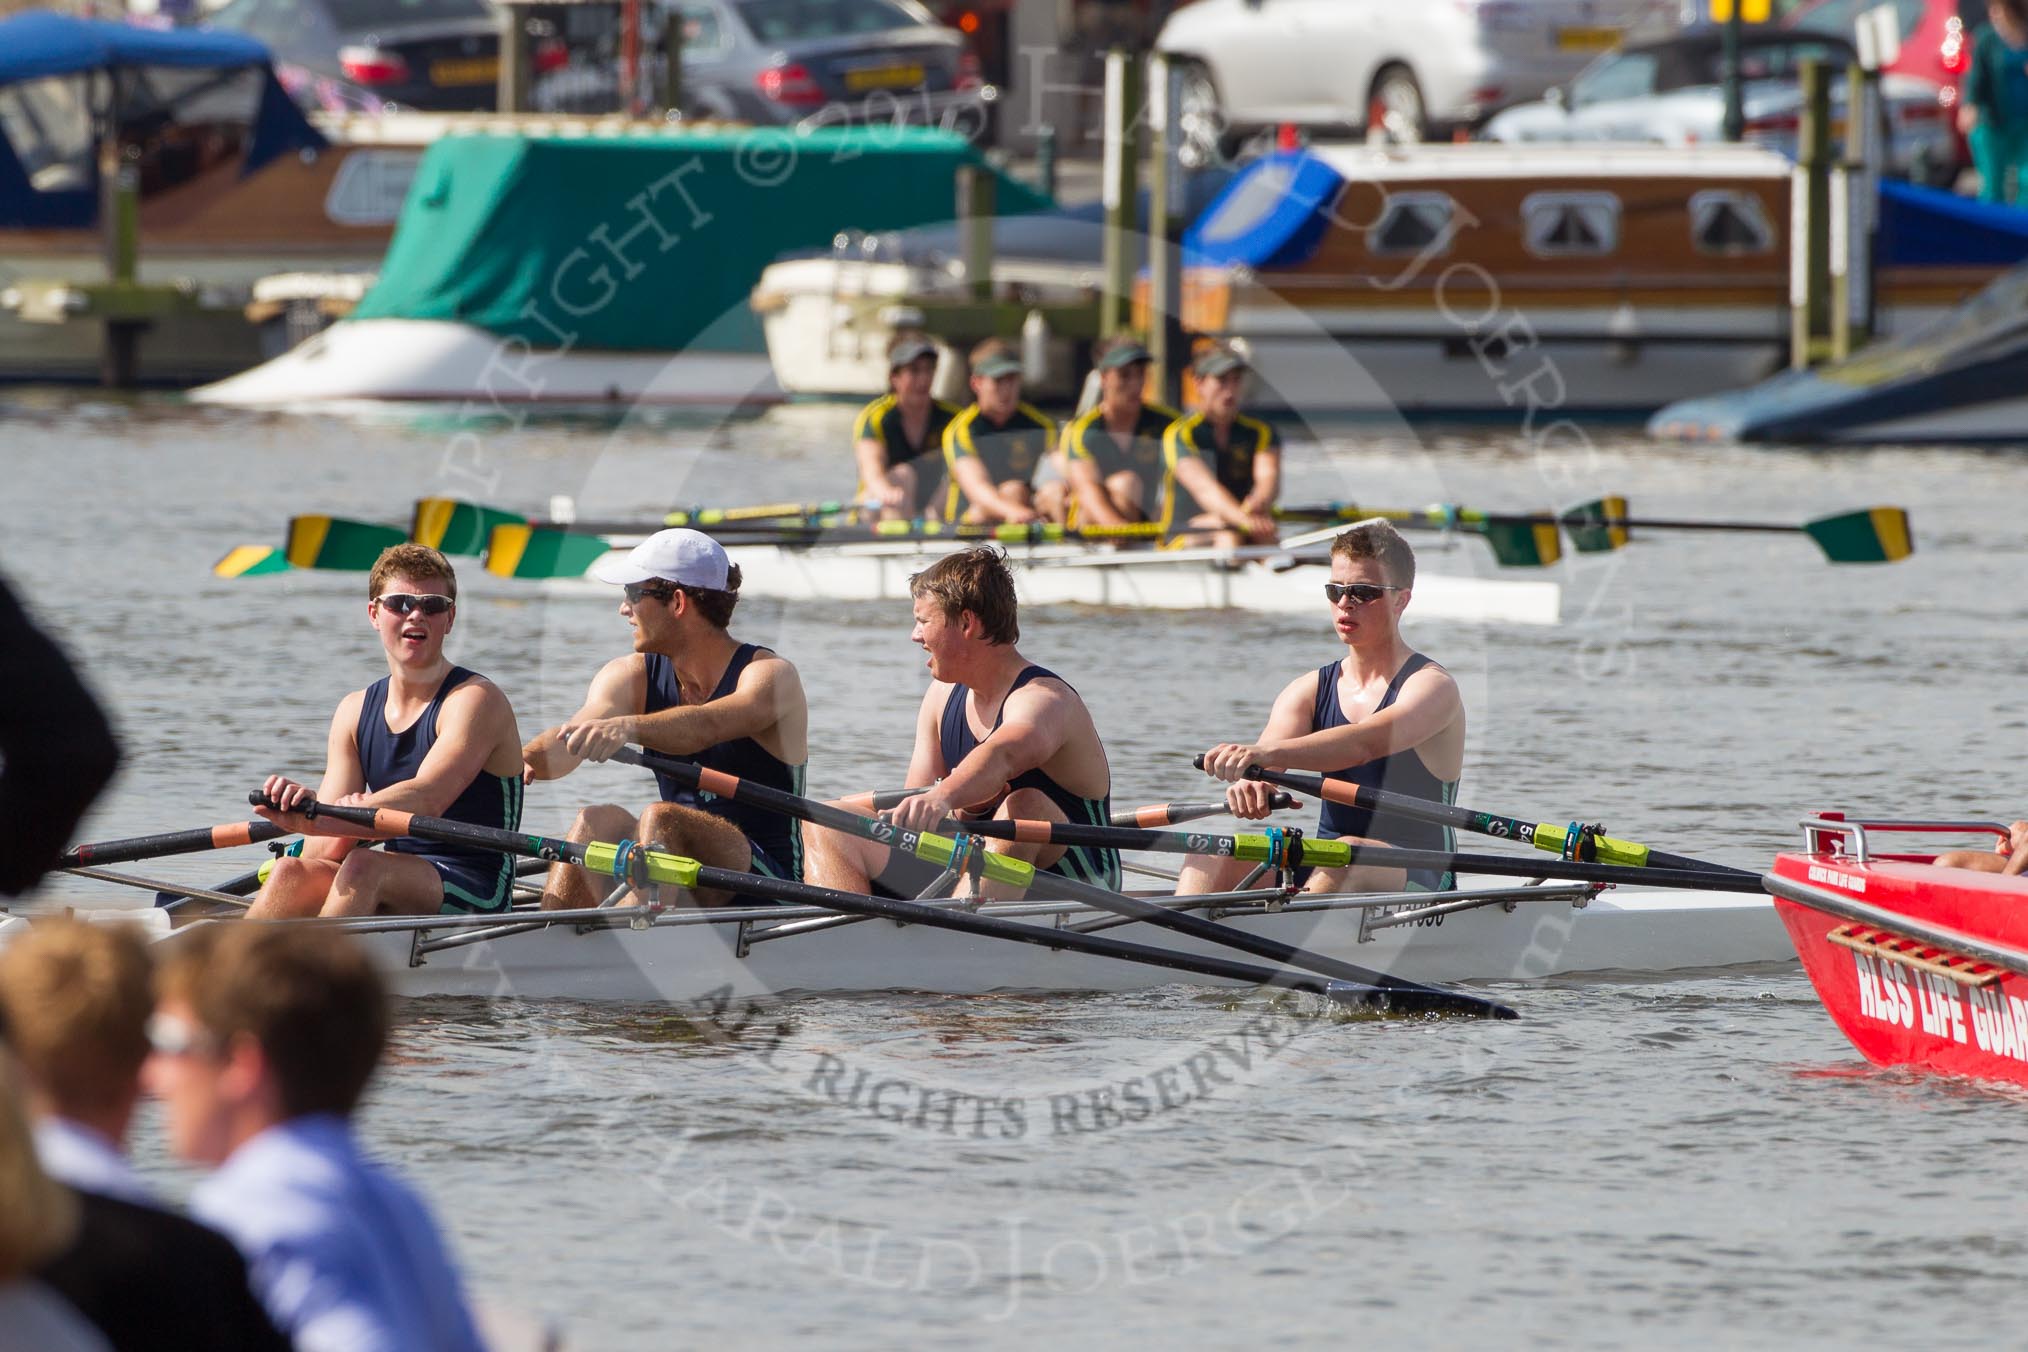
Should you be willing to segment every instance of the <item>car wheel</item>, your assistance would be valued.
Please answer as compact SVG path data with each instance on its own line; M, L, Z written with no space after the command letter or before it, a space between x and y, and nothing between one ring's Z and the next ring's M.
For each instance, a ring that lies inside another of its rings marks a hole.
M1391 64L1378 73L1368 100L1367 137L1402 143L1420 142L1425 139L1427 131L1427 114L1422 94L1413 73L1405 66Z
M1200 61L1177 61L1173 69L1180 86L1178 95L1180 139L1179 158L1185 168L1195 170L1209 168L1227 159L1228 127L1218 90L1209 70Z

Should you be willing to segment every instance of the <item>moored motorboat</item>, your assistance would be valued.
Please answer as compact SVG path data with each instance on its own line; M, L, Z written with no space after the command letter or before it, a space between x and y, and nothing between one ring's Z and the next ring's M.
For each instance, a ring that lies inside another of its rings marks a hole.
M1875 854L1874 838L1889 832L1958 837L2009 833L2001 823L1957 821L1873 821L1824 816L1804 820L1805 849L1778 856L1764 881L1816 991L1841 1031L1870 1062L2028 1084L2028 879L1935 865L1933 853Z

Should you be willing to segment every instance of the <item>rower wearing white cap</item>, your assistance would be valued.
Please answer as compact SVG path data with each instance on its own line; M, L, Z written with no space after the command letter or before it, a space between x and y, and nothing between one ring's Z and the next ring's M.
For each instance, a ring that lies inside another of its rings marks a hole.
M734 638L727 627L738 598L741 574L715 539L690 529L667 529L651 536L623 558L603 560L592 575L625 589L620 612L634 630L634 653L608 661L592 681L583 707L566 722L535 737L523 748L529 779L558 779L586 760L602 761L630 742L775 789L802 794L807 756L807 706L796 667L772 651ZM579 842L628 838L717 867L792 879L803 875L800 825L790 819L691 789L658 775L661 798L638 815L614 804L593 805L580 812L569 837ZM551 869L541 904L548 910L596 906L614 883L560 863ZM720 904L723 892L699 891L701 904Z
M946 469L942 454L944 431L960 410L932 396L938 356L935 344L918 334L901 333L888 346L889 392L868 404L856 418L853 435L859 474L859 497L878 501L880 520L908 519L941 506Z

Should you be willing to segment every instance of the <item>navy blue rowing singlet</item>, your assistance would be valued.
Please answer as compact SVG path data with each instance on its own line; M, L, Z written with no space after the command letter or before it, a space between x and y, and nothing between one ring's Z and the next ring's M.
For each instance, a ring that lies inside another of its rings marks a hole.
M1317 832L1323 838L1358 837L1382 841L1395 847L1428 850L1453 850L1455 836L1451 828L1354 806L1323 802ZM1394 752L1358 766L1325 772L1326 776L1389 792L1449 804L1455 801L1457 780L1441 780L1427 766L1414 748ZM1346 726L1353 722L1345 716L1337 696L1342 663L1334 660L1318 670L1312 722L1313 731ZM1393 705L1407 678L1434 662L1417 652L1408 658L1389 684L1374 713ZM1410 870L1409 882L1433 890L1449 885L1447 876L1431 870Z
M1062 812L1070 825L1110 825L1110 794L1090 799L1073 793L1036 766L1009 780L1009 791L1026 788L1040 789ZM940 751L947 775L978 746L980 739L973 734L968 720L969 687L954 684L942 712L939 729ZM1115 890L1120 886L1121 876L1118 850L1092 847L1069 847L1056 863L1043 870ZM1008 691L1008 697L1034 679L1063 679L1038 665L1028 665L1017 676ZM992 727L997 730L1004 716L1005 698Z
M388 728L385 712L391 677L382 678L366 689L355 731L355 742L369 793L415 778L437 739L440 710L449 692L477 674L467 669L453 666L428 705L408 727L396 733ZM446 900L469 909L492 910L504 905L506 894L501 880L511 885L513 859L494 851L412 838L385 841L383 850L417 854L440 864L455 866L445 873ZM443 818L508 831L519 830L524 785L519 775L494 775L482 769L442 814Z
M755 860L758 871L776 872L761 865L772 863L790 879L801 880L804 865L799 820L685 786L664 775L656 774L661 799L707 812L732 823L765 858ZM752 738L738 738L677 759L799 796L805 791L806 766L787 764ZM648 681L644 713L651 714L685 703L672 661L659 653L644 654ZM740 676L761 649L755 644L740 644L707 702L726 697L736 690Z

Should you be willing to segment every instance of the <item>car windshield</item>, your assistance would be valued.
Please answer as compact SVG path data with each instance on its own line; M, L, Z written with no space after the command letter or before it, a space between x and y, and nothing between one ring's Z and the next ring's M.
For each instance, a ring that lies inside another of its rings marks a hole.
M1610 54L1593 63L1576 77L1570 90L1573 104L1588 104L1614 100L1642 97L1654 92L1658 63L1654 54L1647 52L1628 52Z
M484 18L491 14L484 0L326 0L334 22L343 31L397 26L401 24Z
M918 26L919 18L907 9L888 0L747 0L738 7L742 19L757 39L767 44L875 32Z

